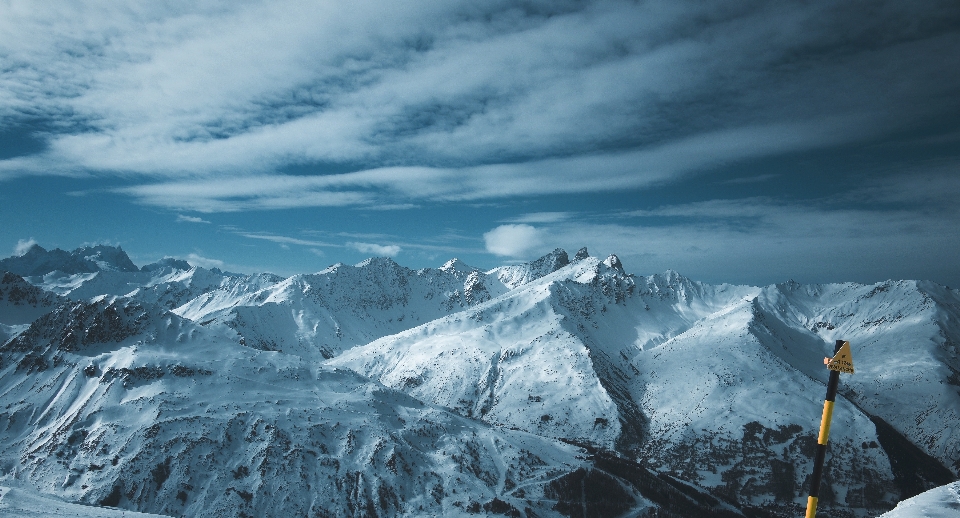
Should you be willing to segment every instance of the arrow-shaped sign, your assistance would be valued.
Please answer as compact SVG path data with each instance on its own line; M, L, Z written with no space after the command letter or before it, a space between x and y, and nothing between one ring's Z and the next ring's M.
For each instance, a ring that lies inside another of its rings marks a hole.
M824 358L824 364L827 365L829 370L850 374L854 374L854 366L849 342L844 342L840 349L833 358Z

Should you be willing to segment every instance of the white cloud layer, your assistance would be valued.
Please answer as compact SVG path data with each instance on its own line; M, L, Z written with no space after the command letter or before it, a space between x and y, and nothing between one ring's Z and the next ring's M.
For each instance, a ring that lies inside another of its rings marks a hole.
M117 190L150 205L205 212L350 205L407 207L422 199L474 199L643 187L742 159L827 147L912 128L918 121L959 108L960 68L943 66L960 45L960 35L948 27L959 16L952 2L879 1L865 17L856 5L785 2L773 7L694 2L485 2L421 0L389 4L370 0L340 3L298 1L128 5L96 0L70 5L11 1L0 4L0 124L34 124L33 136L46 142L44 152L0 160L0 179L27 174L99 174L139 177L141 185ZM292 178L275 176L288 165L353 164L354 173Z

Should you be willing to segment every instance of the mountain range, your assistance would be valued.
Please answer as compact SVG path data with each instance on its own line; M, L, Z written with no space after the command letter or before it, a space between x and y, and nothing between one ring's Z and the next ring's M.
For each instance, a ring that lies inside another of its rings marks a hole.
M582 248L572 258L560 248L535 261L481 271L453 258L438 268L410 270L385 257L289 277L238 274L196 267L172 257L138 268L119 247L102 246L48 251L35 245L22 255L0 260L0 481L67 501L175 516L399 516L444 515L575 516L796 516L806 503L828 371L823 364L838 339L851 343L856 374L841 376L819 508L836 516L877 516L900 501L956 480L960 467L960 295L959 291L925 281L802 285L792 281L763 287L703 284L672 271L647 275L630 274L617 257L595 258Z

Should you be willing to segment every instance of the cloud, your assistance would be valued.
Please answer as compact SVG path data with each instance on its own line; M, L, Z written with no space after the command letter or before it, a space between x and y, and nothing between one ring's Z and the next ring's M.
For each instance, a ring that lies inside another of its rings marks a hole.
M252 232L236 231L235 234L252 239L265 240L283 245L287 245L291 244L314 247L320 247L339 246L333 244L315 240L308 240L266 233L256 233Z
M487 251L496 255L517 258L523 258L534 252L543 245L542 231L532 226L524 224L509 224L496 227L483 235Z
M282 176L266 175L200 180L179 180L117 188L115 192L133 196L145 204L201 212L224 212L317 206L358 206L375 207L384 199L432 201L469 201L510 197L609 191L643 188L688 175L713 163L738 160L800 150L826 142L829 136L826 130L812 122L726 129L643 150L455 168L425 167L385 167L345 173L310 176ZM844 124L838 123L837 132L841 132Z
M362 253L367 253L379 256L393 257L399 254L402 250L401 246L393 245L382 245L358 242L349 242L345 245Z
M28 252L32 247L38 244L32 237L27 240L19 239L17 244L14 249L14 256L22 256Z
M639 3L610 0L520 8L512 1L487 3L415 1L393 6L367 0L345 5L288 1L228 4L120 6L95 2L69 7L0 8L0 44L8 64L0 80L0 121L38 120L47 146L33 155L0 161L0 178L21 174L83 174L132 177L141 185L117 190L150 205L206 212L321 206L404 207L423 199L482 199L556 192L594 192L674 180L710 167L753 157L829 147L908 130L931 117L960 110L960 71L942 65L957 56L958 37L949 24L958 17L950 2L884 2L865 16L854 6L788 2L779 8L707 3ZM287 165L352 163L359 174L316 179L301 193L276 173ZM218 186L209 194L192 188Z
M225 265L224 261L220 260L203 257L195 253L189 253L185 260L191 265L209 269L212 268L221 268Z
M890 279L928 279L943 283L957 277L952 263L942 259L960 254L960 243L954 230L960 223L960 212L947 196L934 196L936 188L954 184L944 177L907 175L886 186L884 182L871 182L856 191L814 201L788 202L780 199L759 197L675 204L644 211L635 211L609 219L609 223L573 220L538 227L537 239L572 251L586 245L597 256L615 253L624 261L628 271L645 274L674 269L699 280L717 283L772 283L795 279L802 282L875 282ZM911 206L921 200L931 204L930 210L918 211ZM892 194L901 183L906 188L899 195ZM861 200L856 206L850 200Z
M573 213L567 212L539 212L535 213L530 213L519 216L510 220L512 223L555 223L567 220L573 216Z
M212 222L203 219L199 217L187 216L178 213L176 221L178 222L200 223L204 223L208 224Z

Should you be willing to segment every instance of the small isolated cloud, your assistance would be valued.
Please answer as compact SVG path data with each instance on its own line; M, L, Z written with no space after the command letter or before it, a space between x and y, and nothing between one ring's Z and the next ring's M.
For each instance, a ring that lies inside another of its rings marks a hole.
M500 256L517 257L517 258L526 256L541 246L543 242L542 231L532 226L524 224L509 224L500 226L484 234L484 238L487 251Z
M176 221L179 223L183 222L196 223L204 223L208 224L212 222L203 219L199 217L187 216L178 213Z
M192 265L207 268L221 268L224 266L224 262L220 260L207 258L194 253L192 253L187 256L186 261Z
M392 257L397 255L402 251L401 247L394 245L380 245L368 243L356 242L349 242L346 245L357 250L362 253L368 253L380 256Z
M37 245L37 241L32 238L28 240L19 239L14 251L14 256L23 256L31 248L35 245Z

